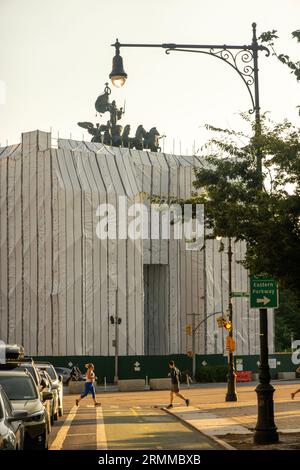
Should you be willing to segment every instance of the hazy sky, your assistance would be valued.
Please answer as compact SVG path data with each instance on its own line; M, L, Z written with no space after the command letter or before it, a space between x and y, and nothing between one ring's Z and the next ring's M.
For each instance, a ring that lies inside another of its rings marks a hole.
M252 0L248 2L240 0L116 0L109 2L102 0L0 0L0 144L19 142L21 132L37 129L48 130L52 127L54 136L69 137L71 132L73 138L90 140L90 136L77 126L76 122L85 120L96 122L94 103L108 79L114 50L110 45L118 37L121 42L175 42L179 43L246 44L252 42L251 22L257 21L258 33L276 28L280 35L278 51L288 53L295 61L299 58L300 44L291 39L291 32L300 28L300 0ZM121 50L128 79L123 89L112 88L112 96L120 106L126 98L126 113L120 124L130 123L133 131L142 122L147 130L154 125L167 136L165 150L170 151L175 138L175 152L179 154L181 140L182 153L191 152L195 140L197 146L203 143L204 134L201 127L206 123L235 128L239 125L238 112L249 109L250 102L247 90L238 76L231 68L216 59L202 55L174 52L167 56L162 49L125 49ZM262 110L268 110L276 121L288 117L298 125L300 119L296 107L300 102L300 86L286 68L275 59L260 54L260 89Z

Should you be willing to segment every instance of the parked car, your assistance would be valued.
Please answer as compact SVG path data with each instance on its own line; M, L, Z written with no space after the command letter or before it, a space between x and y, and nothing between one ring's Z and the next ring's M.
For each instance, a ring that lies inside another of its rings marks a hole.
M34 364L41 370L46 370L49 375L51 379L53 384L57 386L58 400L58 413L60 417L63 416L63 379L62 375L58 375L55 370L54 366L51 363L47 362L38 362Z
M53 396L53 400L49 401L50 405L50 417L51 425L53 425L54 421L58 419L59 401L58 391L58 387L59 386L54 383L49 375L46 370L39 370L39 373L41 377L41 384L43 388L43 391L47 391L52 392Z
M70 368L62 367L55 367L56 373L59 375L57 376L61 375L63 379L63 383L64 385L68 385L69 382L71 377L71 370Z
M21 411L26 410L29 416L24 423L25 428L24 439L24 449L48 449L48 443L51 426L49 413L43 403L53 399L53 394L50 392L40 392L37 387L31 375L28 371L17 371L13 369L9 370L0 370L0 384L3 388L11 402L14 411Z
M6 364L0 366L0 369L5 370L22 371L26 371L30 373L40 393L41 400L46 408L47 414L50 418L49 419L49 424L50 430L53 423L52 413L53 405L52 401L43 401L42 394L41 392L48 391L53 391L47 388L48 384L46 380L45 382L41 376L39 369L36 366L32 358L28 357L24 357L18 360L15 358L7 360Z
M3 388L0 385L0 450L22 450L24 443L24 427L23 420L28 417L28 412L24 410L14 411L10 402Z
M43 388L43 387L41 383L41 377L39 373L39 371L34 362L32 358L25 358L17 360L19 359L8 360L6 364L1 367L2 369L4 368L7 370L23 371L27 370L32 376L36 385L41 392Z

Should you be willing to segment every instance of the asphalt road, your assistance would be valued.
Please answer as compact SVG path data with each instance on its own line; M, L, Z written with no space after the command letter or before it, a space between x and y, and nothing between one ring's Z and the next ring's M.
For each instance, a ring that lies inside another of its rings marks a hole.
M95 408L90 397L84 399L78 408L73 404L76 397L65 395L65 415L56 422L52 429L50 444L50 450L146 450L163 450L220 449L218 444L196 431L185 425L178 420L154 405L148 405L139 406L103 404L103 406ZM118 401L119 394L111 394L114 401ZM102 399L103 395L99 395L98 399ZM109 397L105 397L106 402Z
M195 449L218 449L218 444L174 418L161 409L168 404L169 395L168 391L123 392L106 392L99 393L97 397L103 406L95 408L90 396L81 401L78 409L75 405L75 395L65 395L64 400L65 415L55 423L52 429L50 443L50 449L84 449L103 450L110 449L119 450L146 449L167 450L178 449L182 450ZM183 393L192 400L190 404L202 410L210 411L220 417L232 417L240 424L254 428L257 418L257 397L255 391L256 384L237 384L238 401L230 403L225 402L226 384L205 384L196 388L182 389ZM274 395L275 407L275 420L279 429L300 428L300 413L299 408L300 394L292 401L289 394L300 386L299 381L289 382L273 383L276 390ZM182 402L176 398L175 403L182 406Z

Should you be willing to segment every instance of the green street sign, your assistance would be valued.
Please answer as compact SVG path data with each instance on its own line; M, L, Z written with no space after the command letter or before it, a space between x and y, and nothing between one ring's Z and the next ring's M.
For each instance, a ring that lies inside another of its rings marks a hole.
M259 276L250 276L250 308L278 308L278 291L277 282L273 279L264 278Z
M235 297L239 298L242 297L249 297L249 293L247 292L232 292L231 297Z

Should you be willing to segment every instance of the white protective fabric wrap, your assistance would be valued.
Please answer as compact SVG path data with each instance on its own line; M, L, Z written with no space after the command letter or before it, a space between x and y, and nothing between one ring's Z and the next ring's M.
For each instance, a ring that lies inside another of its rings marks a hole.
M170 240L99 240L96 234L96 226L99 220L95 212L100 203L108 202L118 209L119 196L125 196L128 206L133 202L144 202L143 193L160 196L188 197L192 191L193 168L202 164L198 157L186 157L109 147L95 143L59 139L57 148L51 148L51 134L39 131L22 134L22 144L0 148L0 340L24 344L26 353L34 355L113 355L115 329L108 319L117 312L122 321L119 330L119 355L185 353L191 349L191 338L186 336L185 325L191 322L190 313L198 313L197 322L203 320L206 314L227 309L228 271L226 251L220 254L218 241L208 241L204 251L186 251L184 241ZM234 299L234 322L238 354L255 354L259 349L258 313L250 309L246 299ZM213 316L197 330L196 351L200 353L224 352L225 336L220 329L215 340L216 321ZM247 273L240 264L233 262L233 290L246 291L248 280ZM245 250L244 243L233 244L234 260L242 260ZM270 350L273 353L273 313L269 312Z

